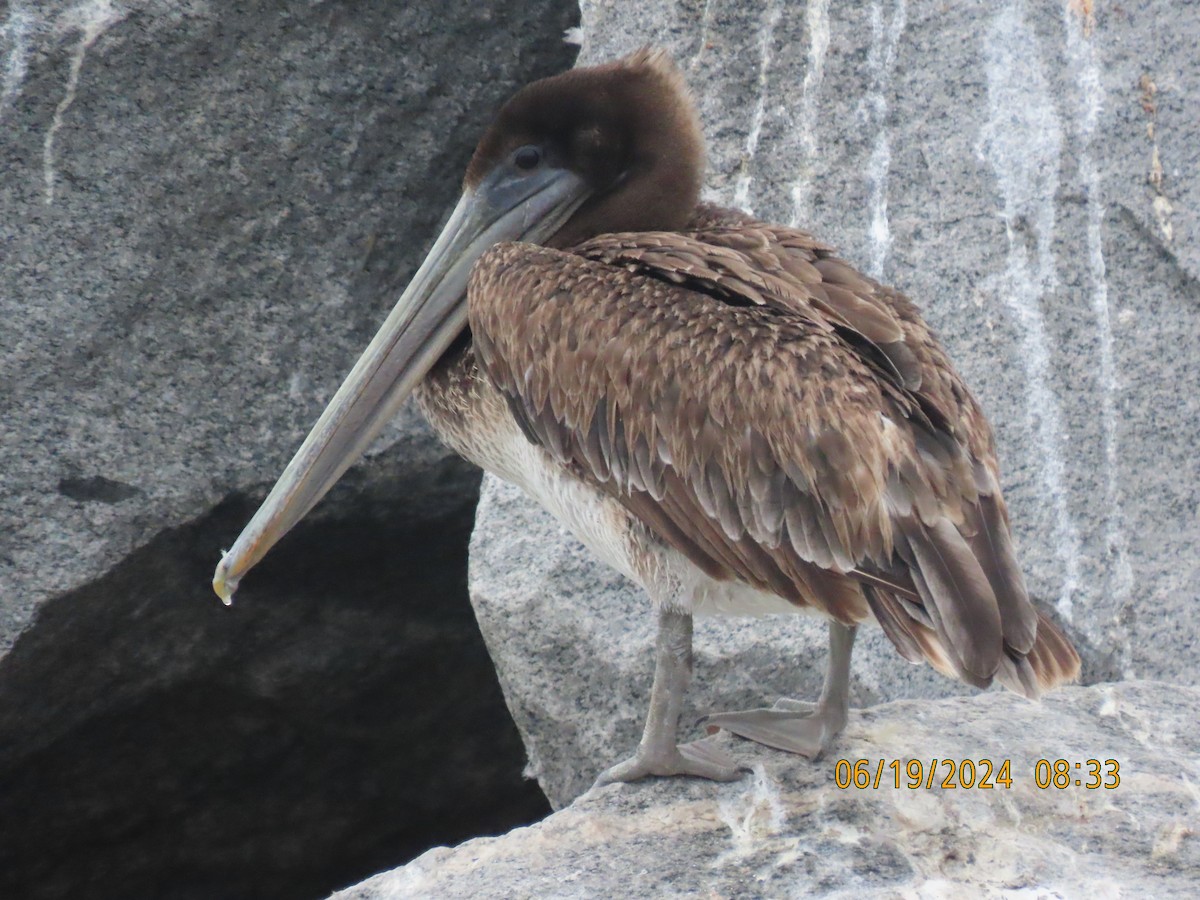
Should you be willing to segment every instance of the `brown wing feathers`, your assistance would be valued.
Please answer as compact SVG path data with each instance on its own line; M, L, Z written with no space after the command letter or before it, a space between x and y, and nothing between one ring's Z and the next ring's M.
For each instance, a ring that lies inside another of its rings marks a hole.
M469 293L471 327L481 365L502 392L529 439L620 500L649 528L715 578L736 578L849 623L873 613L900 652L982 687L995 678L1027 696L1078 673L1078 659L1070 645L1030 604L1012 549L987 423L917 312L906 299L860 275L802 232L770 227L703 209L695 232L603 235L567 253L524 245L499 245L476 264Z
M574 249L579 255L712 293L735 305L756 305L803 317L813 328L838 334L861 347L881 369L903 387L916 388L920 383L920 367L905 345L903 328L886 306L866 299L871 292L867 281L838 259L818 255L829 249L799 232L789 231L789 244L778 241L780 230L761 226L754 229L724 227L690 234L646 232L600 236Z

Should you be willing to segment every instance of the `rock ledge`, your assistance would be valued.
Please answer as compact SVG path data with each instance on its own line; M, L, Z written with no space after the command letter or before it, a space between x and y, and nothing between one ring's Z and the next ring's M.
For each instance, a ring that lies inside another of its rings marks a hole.
M753 771L738 783L722 785L691 780L660 780L593 790L540 824L426 853L411 863L335 895L340 900L385 900L420 897L454 898L644 896L769 897L931 897L1020 895L1043 897L1192 896L1200 877L1200 706L1200 691L1150 681L1063 689L1037 705L1003 693L935 701L899 701L857 712L832 756L815 763L722 737ZM838 789L834 779L837 759L920 760L927 771L931 759L1011 760L1012 786L1007 789L895 789L887 769L880 788ZM1070 778L1088 779L1086 759L1118 760L1120 783L1115 789L1038 789L1033 772L1038 759L1080 761Z

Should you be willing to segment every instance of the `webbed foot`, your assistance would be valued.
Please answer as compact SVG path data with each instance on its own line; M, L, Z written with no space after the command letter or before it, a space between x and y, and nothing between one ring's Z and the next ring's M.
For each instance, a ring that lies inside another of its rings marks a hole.
M741 712L720 713L704 717L700 722L712 734L721 729L766 746L816 759L829 747L846 724L846 709L802 702L783 698L771 708L754 709Z
M651 751L640 747L635 756L610 768L599 776L593 787L598 787L616 782L630 782L651 776L669 776L686 775L724 782L737 780L749 769L739 764L710 738L694 742Z

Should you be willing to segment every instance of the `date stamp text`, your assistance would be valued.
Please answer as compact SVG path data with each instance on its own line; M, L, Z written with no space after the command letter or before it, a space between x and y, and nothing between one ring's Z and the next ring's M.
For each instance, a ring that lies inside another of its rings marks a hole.
M838 789L879 789L885 787L914 790L951 789L984 790L1011 789L1014 782L1012 760L942 758L898 760L881 759L837 759L834 768L834 780ZM1033 766L1032 776L1034 787L1043 790L1064 789L1075 787L1090 790L1112 790L1120 785L1120 765L1117 760L1091 758L1077 761L1062 759L1038 759Z

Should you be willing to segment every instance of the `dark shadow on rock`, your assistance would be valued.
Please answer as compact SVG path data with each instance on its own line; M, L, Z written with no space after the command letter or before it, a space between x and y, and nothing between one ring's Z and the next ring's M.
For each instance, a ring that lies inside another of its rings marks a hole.
M498 832L541 818L549 808L536 783L522 779L524 752L474 620L465 585L467 546L478 489L478 470L447 456L430 471L414 472L386 457L354 470L314 518L286 538L244 585L232 609L221 606L208 586L217 549L246 522L261 496L232 498L195 523L162 534L99 580L47 604L0 666L0 897L317 898L405 861L430 846Z

